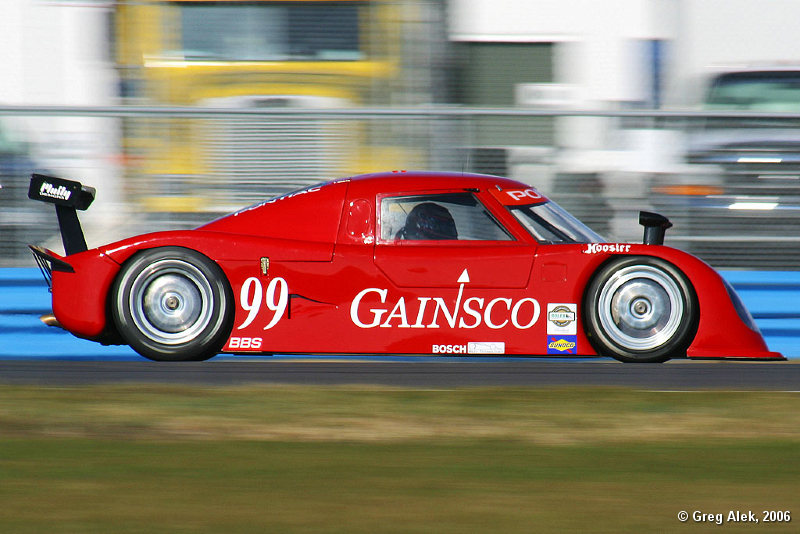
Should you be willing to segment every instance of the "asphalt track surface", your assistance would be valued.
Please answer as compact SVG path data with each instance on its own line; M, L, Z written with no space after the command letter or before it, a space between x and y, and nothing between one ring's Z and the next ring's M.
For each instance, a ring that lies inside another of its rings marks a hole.
M535 359L519 361L471 362L280 361L213 361L194 363L118 362L88 361L0 361L0 384L64 386L135 383L207 386L226 386L255 384L348 385L376 385L419 388L447 388L489 386L546 387L585 386L615 386L649 390L745 390L800 391L800 364L791 362L762 362L758 363L723 361L718 362L674 361L663 364L623 364L603 359L598 361L552 361Z

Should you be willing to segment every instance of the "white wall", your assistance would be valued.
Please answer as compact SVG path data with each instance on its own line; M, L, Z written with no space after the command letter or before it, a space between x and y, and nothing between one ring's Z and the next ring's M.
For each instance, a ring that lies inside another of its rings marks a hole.
M593 107L607 107L621 101L639 101L647 98L647 89L640 72L645 60L642 54L641 40L668 39L674 34L674 21L668 8L673 3L667 0L450 0L449 11L450 15L449 36L454 41L536 42L558 42L555 82L576 85L579 101L575 105Z
M106 104L111 102L115 91L113 70L108 58L105 28L108 7L102 2L80 1L0 0L0 64L2 68L0 79L0 102L4 104L70 105Z
M573 86L574 107L588 109L614 109L634 104L649 104L652 100L652 60L647 57L646 41L659 40L664 42L662 73L661 102L666 108L688 107L697 102L707 79L712 72L736 66L782 62L800 65L800 0L449 0L449 35L453 41L555 42L555 82ZM675 140L649 139L645 132L614 131L614 120L567 118L559 121L559 147L574 151L569 157L574 164L590 168L653 168L647 160L660 164L663 147L679 145ZM586 150L594 150L588 158Z
M79 105L110 105L115 103L116 80L107 40L108 2L85 0L76 1L0 0L0 105ZM87 217L90 229L93 221L99 227L109 224L119 211L119 169L116 161L119 153L118 128L116 119L66 117L0 116L3 125L17 137L30 142L33 157L40 169L81 181L98 188L98 199Z
M674 2L664 0L450 0L450 36L457 40L497 36L520 40L561 40L598 33L619 34L629 38L650 37L659 31L660 20L651 18L652 12Z
M670 101L675 105L689 105L699 100L699 90L707 78L715 72L737 67L783 63L800 66L800 0L682 0L676 4L678 20L671 65Z
M642 72L646 59L642 57L641 40L666 40L665 86L667 102L672 105L685 105L695 100L703 80L714 71L730 67L780 62L800 65L800 0L449 0L449 33L452 40L479 41L553 42L562 44L556 67L556 82L578 84L581 97L580 106L613 107L615 102L646 100L646 73Z

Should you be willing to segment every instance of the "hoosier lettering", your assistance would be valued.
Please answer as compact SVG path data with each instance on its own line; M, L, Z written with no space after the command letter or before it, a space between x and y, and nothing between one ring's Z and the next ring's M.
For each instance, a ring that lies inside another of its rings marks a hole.
M609 243L588 243L583 253L590 254L606 252L630 252L631 244Z

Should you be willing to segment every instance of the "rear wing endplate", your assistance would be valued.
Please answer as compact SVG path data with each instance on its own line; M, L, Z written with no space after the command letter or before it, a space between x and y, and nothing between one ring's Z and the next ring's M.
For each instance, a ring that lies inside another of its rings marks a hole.
M91 204L95 197L95 188L84 186L80 182L39 174L33 174L29 185L28 198L54 204L56 211L61 236L66 256L87 250L85 239L77 214L77 210L86 210Z

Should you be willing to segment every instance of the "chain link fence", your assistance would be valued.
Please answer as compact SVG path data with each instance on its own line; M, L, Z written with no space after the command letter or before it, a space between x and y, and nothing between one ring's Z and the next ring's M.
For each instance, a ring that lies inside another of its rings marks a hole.
M194 227L240 207L317 182L367 172L397 169L480 172L508 176L538 187L610 241L639 241L638 210L658 211L674 221L665 243L695 253L717 267L795 270L800 263L800 238L795 231L800 221L800 115L757 113L681 113L627 110L610 112L513 108L498 109L433 106L406 108L222 108L126 106L112 107L0 107L0 185L0 266L31 266L27 243L60 249L55 216L50 207L26 199L30 172L52 173L97 187L96 205L81 215L90 247L148 231ZM724 142L714 140L710 127L721 120L731 132L759 132L759 136L740 135Z

